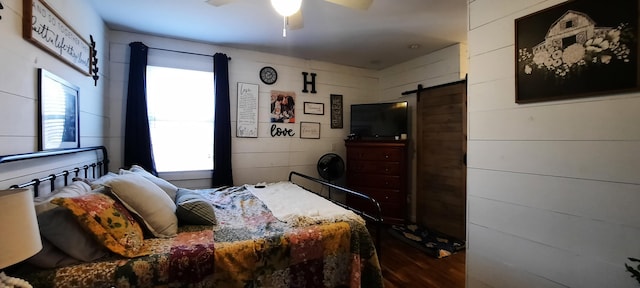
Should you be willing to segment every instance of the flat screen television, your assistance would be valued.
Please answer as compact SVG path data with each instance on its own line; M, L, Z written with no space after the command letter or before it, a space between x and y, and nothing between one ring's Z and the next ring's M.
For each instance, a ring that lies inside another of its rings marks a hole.
M387 140L393 139L402 134L407 134L408 120L408 101L401 102L362 104L357 104L351 105L351 113L350 132L355 139L359 139L372 140L372 139Z

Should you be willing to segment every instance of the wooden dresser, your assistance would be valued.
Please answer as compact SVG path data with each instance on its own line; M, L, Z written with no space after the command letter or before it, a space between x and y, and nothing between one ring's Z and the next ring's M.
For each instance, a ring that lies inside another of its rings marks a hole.
M408 185L407 168L407 158L408 144L406 140L392 141L378 141L346 140L347 156L347 186L351 189L370 196L377 200L380 204L384 221L391 223L401 223L407 219L407 189ZM348 197L347 201L348 205L369 212L372 212L364 207L370 207L360 199Z

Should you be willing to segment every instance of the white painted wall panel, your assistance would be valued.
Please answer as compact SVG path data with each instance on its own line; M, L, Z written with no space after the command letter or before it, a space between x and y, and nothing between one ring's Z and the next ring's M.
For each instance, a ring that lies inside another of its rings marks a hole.
M0 114L2 117L4 125L0 125L0 136L16 136L37 138L38 116L37 99L29 98L3 93L0 92Z
M636 207L640 200L640 185L605 182L592 180L558 177L479 169L468 169L468 184L473 187L468 196L500 202L506 204L518 205L547 211L551 213L559 213L609 223L616 226L625 226L638 229L640 225L640 219Z
M552 281L567 287L632 287L633 279L627 276L622 262L614 264L601 261L597 259L549 246L543 243L535 242L520 238L516 236L473 224L469 224L469 251L470 265L469 270L473 270L473 267L481 267L482 263L474 262L476 258L474 255L482 255L491 260L513 267L516 273L525 273ZM519 284L510 287L530 287L522 279L513 282ZM493 287L504 287L494 280L491 280L489 285Z
M515 105L513 25L515 19L565 1L547 0L529 1L477 0L470 3L470 29L469 33L470 69L468 99L469 116L468 169L468 252L467 257L468 287L634 287L638 286L623 267L627 257L640 257L640 250L637 245L640 222L636 206L640 198L640 131L635 124L640 121L638 93L633 93Z
M492 81L470 84L468 89L474 91L473 97L468 97L468 112L470 113L478 111L494 110L519 107L515 100L514 92L515 88L515 77L511 77L499 79ZM469 82L474 80L474 74L469 74ZM469 127L471 130L473 127Z
M605 101L597 98L576 102L557 103L556 105L539 106L521 105L515 109L478 111L470 115L471 129L469 140L525 140L529 139L544 140L594 140L607 139L615 141L640 141L640 125L633 121L640 110L640 97L630 98L622 97Z
M481 83L506 78L510 78L514 77L514 71L515 59L513 46L508 46L510 47L500 48L492 52L473 56L470 58L469 75L469 83L472 84ZM474 47L471 44L470 47Z
M565 288L568 287L536 275L530 274L516 267L500 262L496 261L492 258L483 256L476 248L468 251L467 258L469 259L467 263L467 287L485 288L490 287L507 287L530 288Z
M477 56L494 50L514 45L514 21L506 18L502 18L485 24L485 25L480 26L473 30L468 32L468 41L474 43L474 45L470 46L469 55Z
M485 199L470 196L468 201L470 206L469 212L469 223L510 234L537 243L544 243L549 246L572 252L578 255L588 255L608 262L615 263L625 259L629 255L640 253L640 247L637 247L637 240L640 236L640 228L626 226L568 214ZM607 245L607 243L616 243L616 245ZM492 213L484 213L489 210ZM517 215L512 217L506 215Z
M468 167L544 175L627 183L640 184L640 141L470 141L468 145L469 157Z

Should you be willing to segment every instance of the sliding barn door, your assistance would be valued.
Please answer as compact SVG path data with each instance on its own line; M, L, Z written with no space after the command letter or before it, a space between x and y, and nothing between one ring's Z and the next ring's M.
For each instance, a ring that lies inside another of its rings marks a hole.
M466 80L454 83L425 89L418 92L417 111L417 194L417 205L416 214L418 223L438 231L460 239L465 239L466 233L466 118Z

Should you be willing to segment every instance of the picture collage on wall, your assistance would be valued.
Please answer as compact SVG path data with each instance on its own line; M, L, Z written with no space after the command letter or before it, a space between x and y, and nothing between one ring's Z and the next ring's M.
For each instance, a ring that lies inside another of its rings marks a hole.
M320 139L321 122L298 121L299 125L298 133L286 124L294 124L300 111L296 111L296 104L300 102L295 91L270 90L269 95L270 99L269 106L269 120L271 124L270 133L271 137L292 137L297 136L303 139ZM258 138L258 106L259 85L255 84L238 82L237 126L236 137L241 138ZM343 96L338 94L330 94L329 104L330 112L330 129L343 129ZM325 115L325 102L305 101L297 107L302 107L302 118L306 119ZM260 80L267 85L273 85L278 79L276 69L270 66L264 66L259 73ZM315 86L315 82L311 83L306 79L303 85L311 85ZM312 82L317 78L313 77Z

